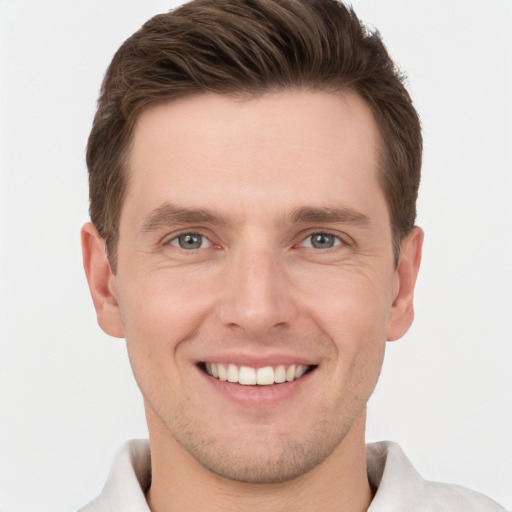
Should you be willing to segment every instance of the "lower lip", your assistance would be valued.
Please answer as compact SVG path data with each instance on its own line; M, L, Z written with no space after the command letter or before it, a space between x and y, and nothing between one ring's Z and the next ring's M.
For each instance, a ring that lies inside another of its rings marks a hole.
M243 385L226 381L222 381L207 374L200 369L198 370L209 385L216 391L231 401L244 406L261 407L272 406L290 398L299 392L303 386L309 382L313 377L317 369L315 368L296 380L289 382L265 386L266 385Z

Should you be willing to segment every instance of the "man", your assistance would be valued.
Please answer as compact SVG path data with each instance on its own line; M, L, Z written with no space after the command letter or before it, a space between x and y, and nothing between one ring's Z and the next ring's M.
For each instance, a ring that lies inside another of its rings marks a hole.
M390 510L503 510L491 500L465 489L422 481L396 445L383 443L365 447L366 404L378 379L386 342L401 338L413 321L413 291L420 264L423 232L414 225L421 164L421 137L419 120L403 84L378 36L365 30L353 12L333 0L295 1L197 0L173 12L155 17L121 46L106 75L88 147L87 159L90 177L91 221L82 230L84 265L101 328L110 335L126 338L131 365L144 398L150 441L123 447L102 495L83 510L269 510L379 511Z

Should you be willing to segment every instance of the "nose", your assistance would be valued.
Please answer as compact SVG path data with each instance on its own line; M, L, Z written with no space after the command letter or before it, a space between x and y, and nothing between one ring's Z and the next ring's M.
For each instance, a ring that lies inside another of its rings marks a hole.
M252 243L247 246L240 248L232 254L225 269L225 276L223 298L220 308L220 319L223 324L233 330L238 331L253 339L257 339L274 332L281 330L292 323L297 314L297 309L293 294L293 288L283 259L271 249L265 248L255 248Z

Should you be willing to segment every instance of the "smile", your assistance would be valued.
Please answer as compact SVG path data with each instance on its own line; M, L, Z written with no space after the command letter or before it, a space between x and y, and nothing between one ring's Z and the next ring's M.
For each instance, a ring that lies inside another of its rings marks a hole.
M207 374L216 379L246 386L266 386L288 382L291 382L300 378L314 367L305 365L290 365L267 366L259 368L255 368L247 366L239 366L231 363L227 364L210 363L206 362L202 368Z

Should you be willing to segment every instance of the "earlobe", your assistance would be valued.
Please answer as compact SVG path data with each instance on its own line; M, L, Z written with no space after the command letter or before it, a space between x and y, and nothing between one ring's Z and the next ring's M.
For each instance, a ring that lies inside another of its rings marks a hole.
M91 295L96 311L98 323L104 332L112 336L117 337L124 337L123 332L119 308L117 301L115 285L116 281L115 276L112 271L105 250L105 242L92 223L86 223L81 230L81 235L83 263Z
M416 281L421 261L422 249L424 234L422 229L418 227L414 227L412 231L402 243L399 261L396 271L395 277L397 286L396 287L394 301L392 305L388 326L387 337L387 341L392 341L397 340L405 334L413 322L414 316L414 309L413 300Z

